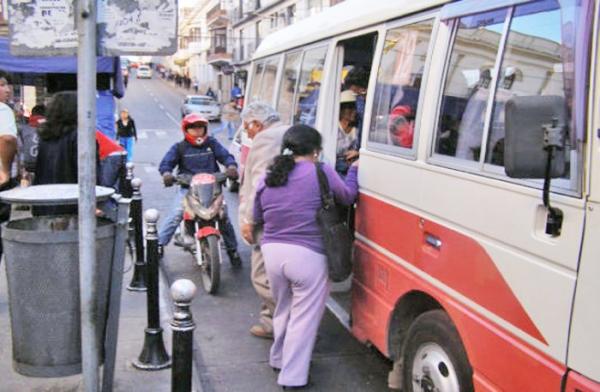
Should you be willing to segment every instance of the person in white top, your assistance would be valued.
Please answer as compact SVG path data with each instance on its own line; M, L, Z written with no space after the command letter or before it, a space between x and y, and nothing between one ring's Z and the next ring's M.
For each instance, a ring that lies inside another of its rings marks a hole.
M11 91L10 76L5 72L0 70L0 165L0 186L10 180L10 174L12 165L17 149L17 129L14 114L12 110L7 104L10 97Z

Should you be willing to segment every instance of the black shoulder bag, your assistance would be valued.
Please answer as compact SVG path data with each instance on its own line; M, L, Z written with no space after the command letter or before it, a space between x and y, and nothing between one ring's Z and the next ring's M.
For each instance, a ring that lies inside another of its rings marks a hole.
M321 200L321 206L317 211L316 217L322 236L328 265L330 281L339 282L348 278L352 271L351 257L352 247L352 236L343 216L340 216L333 197L330 193L330 189L328 179L323 171L320 163L316 163L316 167L320 190Z

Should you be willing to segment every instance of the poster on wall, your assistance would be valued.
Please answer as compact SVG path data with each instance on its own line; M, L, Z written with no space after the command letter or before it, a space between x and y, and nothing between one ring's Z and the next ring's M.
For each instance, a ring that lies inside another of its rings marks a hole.
M128 55L171 55L177 51L177 12L178 6L176 0L98 0L98 10L99 54L107 56Z
M77 35L75 24L74 2L69 0L8 0L8 8L10 43L10 50L13 55L30 56L50 56L75 55L77 47Z
M97 43L97 55L106 56L131 55L170 55L177 51L177 0L98 0L97 19L98 30ZM8 11L11 54L18 56L63 56L77 54L78 37L75 25L75 2L71 0L8 0Z

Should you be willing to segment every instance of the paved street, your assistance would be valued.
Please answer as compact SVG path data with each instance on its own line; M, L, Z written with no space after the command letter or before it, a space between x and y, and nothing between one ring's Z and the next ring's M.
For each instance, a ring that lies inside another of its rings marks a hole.
M164 265L169 282L185 277L194 281L199 289L192 309L197 326L195 336L195 351L197 370L204 391L277 391L276 376L267 363L270 341L253 338L247 331L255 321L259 303L250 283L249 248L242 244L239 249L244 261L242 270L233 271L227 263L223 263L221 288L217 296L210 296L201 291L200 274L192 260L192 256L171 245L166 250ZM157 172L158 163L168 148L182 136L179 128L180 108L185 92L156 77L151 80L131 79L126 96L119 104L128 108L138 127L139 141L135 148L134 161L136 165L135 172L143 181L144 209L157 208L164 217L175 189L165 189ZM345 329L327 312L321 327L315 351L311 376L315 391L378 391L387 390L386 383L390 363L374 350L367 348L355 341ZM237 195L226 193L229 211L237 232ZM217 137L225 143L227 137L221 132ZM211 124L211 130L218 129L219 123Z

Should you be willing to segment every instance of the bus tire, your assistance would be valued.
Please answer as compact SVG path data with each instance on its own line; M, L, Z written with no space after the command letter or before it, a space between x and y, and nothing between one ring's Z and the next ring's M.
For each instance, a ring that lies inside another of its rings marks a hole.
M424 313L417 317L408 330L403 352L403 391L410 392L430 391L451 392L473 392L472 370L458 332L447 314L442 310L432 310Z

